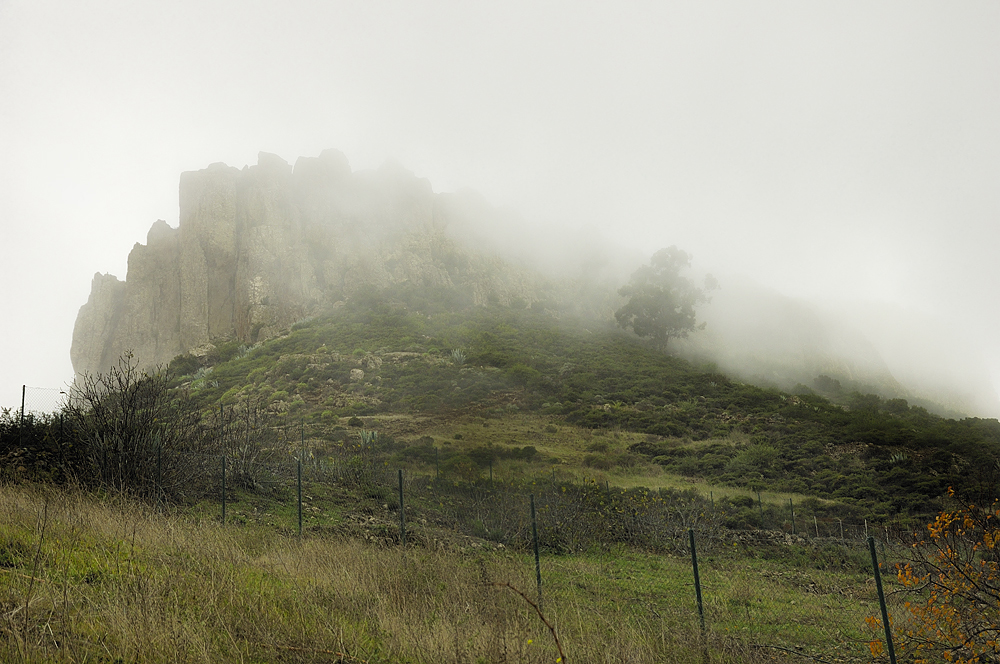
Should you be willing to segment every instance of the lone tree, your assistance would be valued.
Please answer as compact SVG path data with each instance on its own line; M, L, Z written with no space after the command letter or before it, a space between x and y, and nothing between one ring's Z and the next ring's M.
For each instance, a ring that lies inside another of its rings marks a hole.
M641 267L631 275L630 281L618 291L621 296L629 298L629 302L615 312L615 317L620 327L631 330L640 337L651 339L658 348L665 349L670 339L686 337L690 331L704 328L704 323L697 325L695 315L695 305L709 301L706 292L717 288L717 283L711 275L706 277L705 288L697 288L691 280L681 275L683 269L690 267L691 256L674 246L656 251L652 257L649 265Z

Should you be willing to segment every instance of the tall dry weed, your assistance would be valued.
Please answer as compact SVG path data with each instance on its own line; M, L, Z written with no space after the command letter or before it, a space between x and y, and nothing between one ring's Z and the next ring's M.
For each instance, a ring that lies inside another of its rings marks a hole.
M534 570L523 556L498 552L454 553L417 548L381 548L354 540L289 538L254 526L223 527L216 522L163 514L121 496L96 497L80 491L27 486L0 486L0 662L395 662L552 664L559 655L550 631L524 599L490 584L509 583L520 589L534 589ZM553 587L546 591L545 616L561 639L568 662L701 662L698 632L682 616L609 611L599 596ZM570 571L589 584L585 563ZM754 661L753 657L730 658L723 647L720 661Z

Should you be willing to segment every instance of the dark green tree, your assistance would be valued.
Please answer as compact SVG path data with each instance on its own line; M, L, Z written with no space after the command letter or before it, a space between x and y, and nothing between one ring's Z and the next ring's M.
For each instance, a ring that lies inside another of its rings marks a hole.
M619 294L630 300L614 313L620 327L631 330L638 336L651 339L659 348L665 349L670 339L686 337L690 331L705 327L696 323L695 306L708 301L706 292L718 286L711 274L705 278L705 288L696 287L692 281L680 273L690 266L691 256L674 246L656 251L652 257L649 265L641 267L631 275L630 282L619 290Z

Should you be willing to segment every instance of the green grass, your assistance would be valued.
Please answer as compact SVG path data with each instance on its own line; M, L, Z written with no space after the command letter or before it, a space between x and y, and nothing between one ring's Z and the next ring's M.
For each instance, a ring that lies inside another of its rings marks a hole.
M281 662L322 661L414 662L555 662L557 651L551 635L528 603L501 584L509 583L536 599L532 555L514 550L468 545L469 540L421 538L405 550L349 535L310 530L301 542L285 529L260 521L234 522L224 527L200 506L167 515L126 500L32 486L0 486L0 601L4 608L0 656L4 661ZM700 561L708 634L710 662L785 661L777 649L775 661L758 646L776 646L828 658L859 658L865 614L874 610L866 577L857 567L838 568L820 552L801 548L801 560L779 547L718 547L706 542ZM542 610L555 629L569 661L700 662L701 649L690 559L686 553L650 553L619 545L574 554L542 555Z
M849 596L866 586L864 574L807 570L779 561L764 561L732 552L703 556L699 566L707 628L717 637L733 636L743 642L785 647L818 656L828 655L835 650L862 655L861 643L868 634L863 618L879 608L876 601ZM693 629L698 619L690 556L649 555L621 548L605 554L576 556L546 560L544 588L562 603L599 603L594 625L611 631L616 622L644 614L662 616L677 628Z

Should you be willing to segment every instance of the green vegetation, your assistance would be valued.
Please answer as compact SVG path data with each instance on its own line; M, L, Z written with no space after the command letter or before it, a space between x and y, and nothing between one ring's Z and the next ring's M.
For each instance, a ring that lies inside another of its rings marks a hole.
M670 338L685 338L692 330L705 327L696 325L695 306L708 300L705 291L694 286L690 280L680 275L683 269L690 267L690 255L674 246L656 252L651 258L650 265L641 267L632 275L628 284L619 290L619 294L629 298L629 302L615 312L615 318L621 328L630 329L639 337L648 338L659 348L666 349ZM716 285L715 279L709 276L706 283L710 291Z
M701 637L691 595L688 527L698 532L706 599L710 662L782 661L783 649L847 661L868 651L865 617L874 614L864 552L840 537L844 521L880 530L925 524L949 486L968 493L1000 457L1000 425L994 420L940 418L907 403L849 391L832 379L817 376L817 389L789 394L735 382L710 367L693 366L619 329L536 306L443 306L429 292L402 286L392 291L367 292L264 343L219 342L205 357L178 356L166 376L136 372L127 358L106 376L82 384L84 404L47 417L0 412L0 603L4 605L0 658L13 661L187 661L552 662L555 643L531 606L504 584L535 594L528 495L535 497L543 568L544 612L556 625L570 661L700 662ZM406 548L401 548L397 468L404 469ZM297 499L298 472L304 477L302 512ZM225 494L226 528L219 524Z
M573 463L606 472L625 464L656 464L665 473L753 491L766 490L833 500L876 521L936 513L946 488L974 483L977 469L991 466L1000 455L1000 425L994 420L940 418L900 400L855 393L842 394L836 402L812 393L794 395L741 383L684 362L611 327L572 319L540 308L468 308L451 311L414 309L423 300L404 288L399 292L368 293L332 314L300 323L287 335L240 354L224 343L216 352L229 360L209 365L211 384L191 373L174 379L195 408L209 409L219 401L252 394L264 395L279 413L317 425L343 417L409 417L408 440L427 435L419 422L426 414L460 423L462 414L475 413L487 420L524 412L539 417L540 426L565 426L577 440L588 431L612 431L639 435L627 449L607 453L597 450ZM190 358L178 358L171 369L191 368ZM551 434L538 430L538 442ZM563 451L551 455L563 461Z
M195 509L169 515L119 496L101 498L71 490L23 485L0 487L0 599L8 609L0 624L2 661L285 662L556 662L557 651L552 637L530 605L505 587L506 583L535 597L533 558L526 550L491 547L487 541L452 535L442 528L421 528L412 547L384 546L388 529L379 521L333 529L316 525L302 541L283 536L266 523L236 518L224 526ZM861 655L864 617L874 609L854 560L841 557L832 564L821 549L797 547L802 560L780 554L776 547L735 548L711 547L702 562L711 662L796 661L749 645L768 642L806 653ZM543 549L543 608L555 628L568 661L700 662L702 646L692 595L690 561L686 555L652 554L623 546L559 555Z

